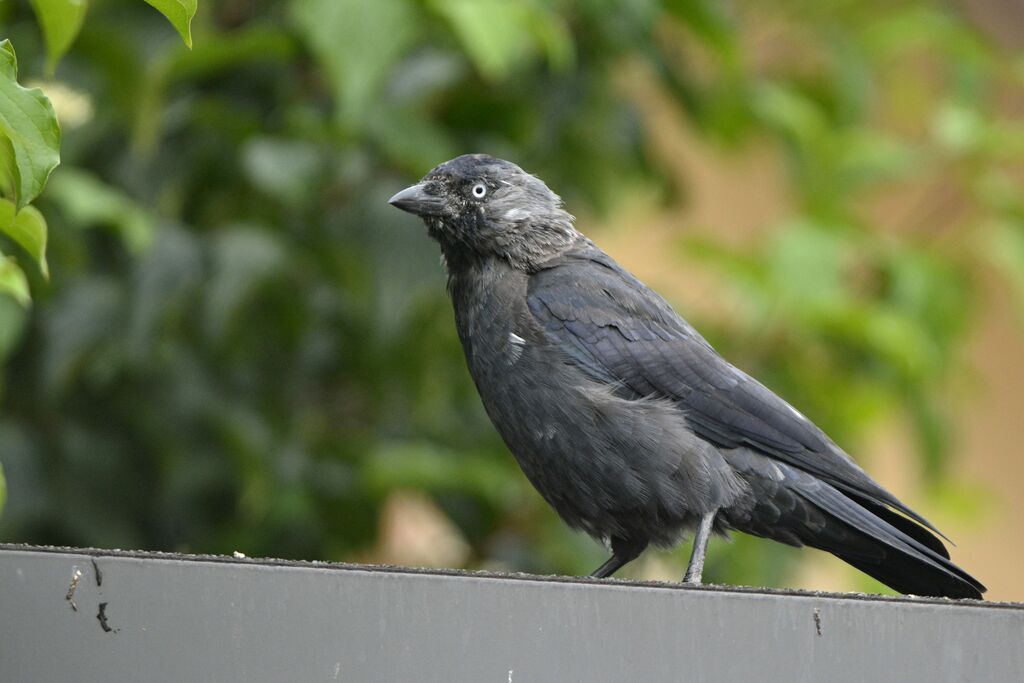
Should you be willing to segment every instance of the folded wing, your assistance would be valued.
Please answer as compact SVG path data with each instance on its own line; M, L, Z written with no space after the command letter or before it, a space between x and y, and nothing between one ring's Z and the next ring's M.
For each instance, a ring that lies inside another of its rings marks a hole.
M527 299L530 311L550 341L565 352L567 359L598 380L616 385L629 395L670 397L682 408L692 429L704 439L724 449L745 446L820 478L851 496L871 505L892 507L937 533L933 526L878 485L813 423L760 383L727 362L657 294L646 287L597 248L590 246L559 257L531 276Z

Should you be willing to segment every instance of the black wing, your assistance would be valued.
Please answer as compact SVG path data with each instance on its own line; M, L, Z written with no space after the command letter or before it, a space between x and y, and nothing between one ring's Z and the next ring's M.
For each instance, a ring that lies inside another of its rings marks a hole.
M692 429L706 440L724 448L746 446L805 471L854 496L894 508L938 533L933 526L879 486L815 425L763 385L727 362L657 294L649 289L597 248L591 245L557 258L531 276L528 293L528 307L550 341L561 347L572 361L597 380L618 385L635 396L666 396L680 404Z

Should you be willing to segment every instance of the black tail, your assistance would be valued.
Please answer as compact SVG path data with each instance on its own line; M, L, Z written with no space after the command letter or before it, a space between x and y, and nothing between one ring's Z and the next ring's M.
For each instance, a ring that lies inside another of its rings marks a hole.
M752 508L723 511L726 523L738 530L795 545L808 545L831 553L900 593L924 596L980 599L986 587L952 562L942 541L921 525L877 503L852 497L802 471L748 452L737 458L728 459L749 484Z
M804 540L807 545L826 550L901 593L926 596L981 599L985 586L949 560L948 552L940 540L922 526L883 507L867 501L854 500L824 483L806 492L801 489L798 493L831 517L823 532ZM846 536L843 541L836 543L837 536ZM843 530L847 534L835 534Z

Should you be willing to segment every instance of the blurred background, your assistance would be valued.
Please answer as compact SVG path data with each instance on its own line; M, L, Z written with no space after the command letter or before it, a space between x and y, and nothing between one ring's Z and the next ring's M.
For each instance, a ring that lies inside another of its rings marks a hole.
M561 194L584 232L668 299L728 358L798 406L881 481L954 539L953 558L989 586L991 599L1022 600L1024 336L1024 6L995 0L924 1L506 0L199 0L190 51L160 13L138 0L91 0L79 36L51 74L33 6L18 0L0 3L0 33L17 47L21 82L41 87L55 106L63 131L62 162L36 204L49 223L49 283L24 259L34 301L28 309L0 295L0 460L8 485L0 541L583 574L606 559L603 548L566 528L532 490L488 422L463 364L437 250L419 221L387 206L387 197L443 160L465 152L486 152L518 162ZM877 592L880 586L827 554L741 537L712 541L705 578L712 582ZM690 549L647 553L622 575L679 580Z

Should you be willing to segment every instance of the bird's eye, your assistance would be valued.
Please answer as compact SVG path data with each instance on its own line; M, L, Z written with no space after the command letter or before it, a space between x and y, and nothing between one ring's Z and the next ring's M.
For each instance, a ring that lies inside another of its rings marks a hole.
M487 186L481 182L477 183L473 186L471 191L473 196L478 199L482 198L486 195L487 191Z

